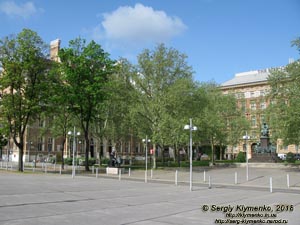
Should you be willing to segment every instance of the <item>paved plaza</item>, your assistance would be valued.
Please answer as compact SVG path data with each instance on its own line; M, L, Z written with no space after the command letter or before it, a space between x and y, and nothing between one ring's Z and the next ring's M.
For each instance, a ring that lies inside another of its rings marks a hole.
M171 170L154 170L151 177L151 171L148 171L148 179L146 184L144 179L145 171L132 171L121 176L101 174L77 174L73 180L70 174L49 173L37 173L27 172L23 174L7 170L0 170L0 225L45 225L56 224L117 225L155 225L224 224L264 224L268 223L298 225L300 220L300 169L283 169L249 168L249 178L247 182L244 168L225 168L211 169L207 168L204 173L204 169L194 170L193 177L193 191L189 191L189 171L178 170L178 186L175 185L175 172ZM272 177L272 188L270 191L270 177ZM211 186L207 179L210 178Z

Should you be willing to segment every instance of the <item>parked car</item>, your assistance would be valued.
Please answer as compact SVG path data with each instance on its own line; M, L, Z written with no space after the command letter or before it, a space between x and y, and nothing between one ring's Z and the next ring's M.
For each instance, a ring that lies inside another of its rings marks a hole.
M296 160L300 160L300 153L296 153L294 156L294 157Z
M210 160L210 158L207 154L203 154L202 156L201 154L201 160Z
M286 156L288 155L284 154L280 154L282 153L278 154L278 157L282 160L286 160Z

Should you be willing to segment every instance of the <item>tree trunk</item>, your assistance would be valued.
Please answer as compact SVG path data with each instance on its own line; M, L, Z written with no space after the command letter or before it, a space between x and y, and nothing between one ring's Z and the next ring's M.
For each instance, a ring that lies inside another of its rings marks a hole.
M214 165L214 141L212 137L211 142L211 150L212 154L211 152L212 158L212 165Z
M88 131L85 131L85 140L86 144L85 155L85 170L88 171L89 171L89 159L90 143L89 138Z
M64 137L61 149L61 157L62 165L62 169L64 169L64 149L66 141L66 137L65 139Z
M156 146L154 143L153 148L153 169L156 169Z
M22 142L20 143L18 149L19 147L19 157L18 161L19 159L18 166L18 170L21 172L25 171L23 169L23 157L24 151L23 147L24 147Z

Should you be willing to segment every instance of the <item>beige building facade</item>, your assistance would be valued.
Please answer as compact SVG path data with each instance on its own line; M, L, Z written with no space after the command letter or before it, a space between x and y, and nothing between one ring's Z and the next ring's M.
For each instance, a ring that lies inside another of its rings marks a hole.
M270 74L270 69L265 69L263 70L258 70L246 72L235 74L234 78L225 82L221 84L220 88L224 94L232 94L236 97L238 106L243 112L246 118L249 120L251 128L250 131L247 131L247 135L250 139L244 140L242 136L239 146L233 146L234 151L230 150L226 151L227 158L234 158L240 151L244 151L243 146L246 141L247 153L250 160L255 147L260 140L261 130L263 123L266 122L265 111L270 104L270 100L267 96L271 86L268 85L268 77ZM298 146L294 145L284 146L283 147L282 140L277 140L276 143L272 143L276 148L276 152L279 154L286 154L289 152L298 153ZM272 138L272 127L270 127L270 135ZM246 136L246 130L244 135Z

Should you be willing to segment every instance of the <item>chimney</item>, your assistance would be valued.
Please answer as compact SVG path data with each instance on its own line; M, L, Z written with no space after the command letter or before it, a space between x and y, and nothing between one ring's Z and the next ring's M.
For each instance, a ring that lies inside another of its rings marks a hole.
M60 48L60 41L61 43L60 39L57 39L50 42L50 59L55 61L60 62L58 55L58 52Z

